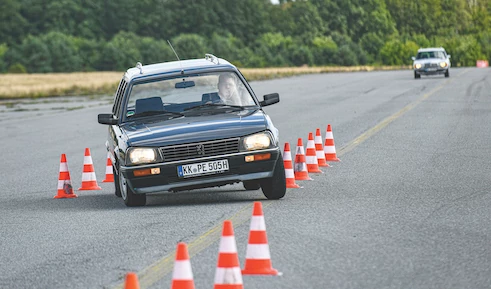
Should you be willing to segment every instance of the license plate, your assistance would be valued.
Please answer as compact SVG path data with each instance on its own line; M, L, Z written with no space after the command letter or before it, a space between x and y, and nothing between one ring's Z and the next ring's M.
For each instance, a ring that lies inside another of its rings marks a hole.
M203 175L212 174L222 173L229 170L228 160L218 160L216 161L212 161L192 164L182 165L177 167L177 172L179 177L187 177Z

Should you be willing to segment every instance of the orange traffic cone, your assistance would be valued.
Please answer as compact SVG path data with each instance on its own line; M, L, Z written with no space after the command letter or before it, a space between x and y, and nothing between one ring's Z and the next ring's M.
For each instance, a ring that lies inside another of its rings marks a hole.
M84 164L82 178L82 186L77 190L101 190L101 187L98 186L91 156L89 147L85 149Z
M321 133L319 128L316 129L316 134L314 138L315 147L317 159L319 167L330 167L330 165L326 162Z
M295 182L295 177L293 169L292 159L290 150L290 146L288 142L286 142L284 147L283 158L285 171L286 183L286 187L289 188L302 188L297 184Z
M124 289L138 289L140 288L137 275L135 273L131 272L130 272L126 274L125 281Z
M315 145L313 135L312 133L309 133L306 151L306 159L307 169L309 173L323 173L319 168L316 153Z
M69 172L65 154L62 154L61 157L59 169L58 189L56 197L55 195L54 197L55 199L64 198L75 198L78 196L77 195L73 193L73 188L71 184L70 174Z
M296 151L294 168L295 180L313 180L309 177L306 163L304 150L303 145L302 138L298 138Z
M239 265L239 261L232 223L230 220L225 220L223 224L222 236L220 241L219 250L218 262L216 270L214 285L214 289L243 289L243 284L241 270Z
M114 178L113 171L112 163L110 157L110 153L109 151L107 155L106 170L106 175L104 180L102 181L105 182L114 182Z
M172 282L171 289L195 289L193 278L192 270L187 247L186 243L180 242L177 246L177 250L176 254L172 278Z
M269 248L266 231L265 221L262 209L262 205L261 202L254 202L254 206L250 226L249 239L246 254L245 266L241 273L244 275L279 275L278 271L272 268L272 265Z
M332 125L328 124L326 133L325 138L324 150L325 156L326 161L340 161L340 159L338 159L336 155L336 151L331 126Z

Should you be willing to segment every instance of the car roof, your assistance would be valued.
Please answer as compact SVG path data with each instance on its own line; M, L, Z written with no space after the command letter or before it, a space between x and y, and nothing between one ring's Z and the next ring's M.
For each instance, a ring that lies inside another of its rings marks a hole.
M445 53L445 49L442 47L431 47L427 48L422 48L418 49L418 52L422 52L437 51L444 51Z
M237 70L237 68L228 61L210 54L206 54L205 58L199 59L192 59L152 64L144 65L138 62L136 66L127 70L125 76L130 80L137 78L161 74L167 74L180 73L182 70L185 73L197 70L204 70L208 69L213 70Z

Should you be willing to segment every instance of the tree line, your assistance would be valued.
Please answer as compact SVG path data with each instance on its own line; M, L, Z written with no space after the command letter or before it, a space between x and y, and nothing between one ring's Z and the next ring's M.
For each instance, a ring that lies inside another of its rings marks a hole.
M295 1L281 0L276 5L267 0L117 0L1 0L0 5L0 72L24 72L35 73L89 71L124 71L139 61L145 64L175 60L175 56L167 43L169 39L182 59L203 57L205 53L211 53L228 60L240 67L262 67L340 65L408 65L419 47L443 46L451 56L454 66L474 66L477 59L491 59L491 0L299 0Z

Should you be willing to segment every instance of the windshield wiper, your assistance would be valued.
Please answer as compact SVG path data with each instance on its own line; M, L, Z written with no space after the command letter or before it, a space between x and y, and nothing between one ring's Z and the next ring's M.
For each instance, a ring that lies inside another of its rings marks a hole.
M168 114L175 116L182 117L185 115L179 112L168 111L164 110L165 111L146 111L134 114L130 117L140 117L157 115Z
M184 111L195 110L203 108L209 108L213 107L220 108L232 108L240 110L244 110L244 107L235 105L231 105L215 103L205 103L207 104L203 104L195 106L194 106L187 108L184 109Z

